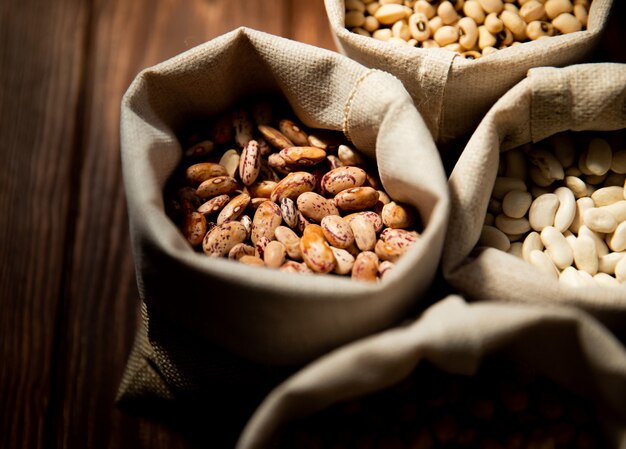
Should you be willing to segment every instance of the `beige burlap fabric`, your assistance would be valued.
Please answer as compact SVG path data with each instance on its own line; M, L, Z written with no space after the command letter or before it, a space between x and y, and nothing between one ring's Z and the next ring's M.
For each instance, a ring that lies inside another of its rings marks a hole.
M434 278L441 253L448 214L448 196L445 174L433 139L401 82L389 74L367 68L339 54L245 28L241 28L140 73L123 98L121 124L123 168L139 293L146 306L148 342L159 347L151 366L168 366L169 377L185 388L212 381L209 376L190 383L176 360L183 360L191 374L197 359L210 366L212 359L208 346L248 361L269 366L292 366L307 362L338 346L395 324L417 303ZM182 157L177 134L188 120L214 116L234 105L259 94L285 98L305 126L343 131L358 149L376 161L382 181L391 198L416 206L426 226L420 240L403 256L390 276L380 283L370 284L337 277L290 274L241 264L225 259L212 259L193 251L164 212L163 187ZM147 343L140 333L137 345Z
M589 311L606 324L622 338L626 337L626 288L613 289L597 287L572 288L550 279L525 261L495 249L486 249L477 255L470 254L478 241L498 167L500 152L528 142L535 142L565 130L614 130L626 127L626 65L614 64L583 64L562 69L552 68L540 68L531 70L527 79L521 82L496 103L483 120L464 149L449 179L452 202L452 210L443 259L444 277L471 299L515 301L573 305Z
M460 297L451 296L431 307L416 322L363 339L341 348L319 359L292 376L272 391L251 418L239 440L237 449L261 449L272 447L272 442L283 426L292 420L307 416L335 403L369 394L396 384L408 376L421 361L428 361L444 371L459 374L473 374L486 357L497 354L534 368L539 373L566 387L592 398L603 419L612 448L626 447L626 350L606 329L588 315L573 309L524 305L485 303L467 305Z
M325 0L326 9L338 48L349 57L369 67L381 69L398 77L406 87L436 140L440 142L446 142L472 131L491 106L506 92L525 77L528 70L534 67L551 66L563 66L582 61L598 41L611 8L612 0L594 0L591 6L587 31L543 39L508 48L477 60L467 60L453 52L441 49L427 49L398 46L350 32L345 27L345 17L344 0Z

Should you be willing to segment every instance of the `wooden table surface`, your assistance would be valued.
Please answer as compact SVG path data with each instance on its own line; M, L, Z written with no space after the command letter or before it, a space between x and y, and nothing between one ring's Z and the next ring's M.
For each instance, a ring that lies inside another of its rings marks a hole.
M122 95L138 71L242 25L334 50L322 0L229 1L225 0L6 0L0 3L0 281L0 448L142 448L211 447L210 440L195 440L164 422L121 411L114 404L114 398L136 330L139 305L130 246L119 151L119 109ZM619 21L624 19L622 8L605 35L605 47L599 59L626 62L622 47L626 39Z

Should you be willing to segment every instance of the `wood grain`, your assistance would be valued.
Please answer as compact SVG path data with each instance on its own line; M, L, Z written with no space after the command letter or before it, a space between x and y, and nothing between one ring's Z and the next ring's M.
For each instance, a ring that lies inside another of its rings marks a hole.
M80 86L83 75L85 35L85 9L80 2L65 0L50 2L25 0L0 2L0 165L2 172L0 181L0 447L42 448L49 429L47 423L57 344L59 312L64 308L66 279L63 268L71 256L67 251L67 243L73 231L73 192L76 182L76 135L80 128L76 114L81 98Z

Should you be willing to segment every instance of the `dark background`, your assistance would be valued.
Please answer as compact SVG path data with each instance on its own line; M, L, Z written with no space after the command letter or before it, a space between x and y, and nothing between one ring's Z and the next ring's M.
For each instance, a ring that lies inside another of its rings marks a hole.
M122 95L138 71L242 25L334 50L322 0L276 0L254 1L208 0L2 0L0 6L0 448L144 448L211 447L211 422L192 424L204 427L205 439L197 439L169 421L121 411L114 404L114 398L135 333L139 305L130 246L119 153L119 109ZM613 0L617 5L595 60L626 62L626 17L622 0Z

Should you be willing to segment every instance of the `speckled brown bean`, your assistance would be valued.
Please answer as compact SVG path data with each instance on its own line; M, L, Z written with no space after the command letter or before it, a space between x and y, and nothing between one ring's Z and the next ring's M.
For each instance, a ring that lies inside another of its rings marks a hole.
M249 239L251 233L252 225L252 219L247 215L242 215L239 219L239 220L245 228L247 233L247 235L246 239Z
M306 273L312 273L312 271L305 263L301 263L289 260L288 260L278 269L283 272Z
M376 242L376 232L373 225L371 223L365 216L359 215L349 222L354 236L354 240L358 248L362 251L369 251L374 249Z
M205 199L224 194L229 194L235 191L240 186L235 178L228 176L219 176L207 180L200 184L196 191L196 193L200 198Z
M280 200L280 207L283 220L290 228L295 228L298 224L298 218L297 209L295 204L293 200L285 197Z
M231 221L236 220L243 212L248 205L250 201L250 195L243 193L230 200L228 204L224 207L218 216L216 221L218 225Z
M351 273L353 265L354 265L355 257L346 250L344 249L338 248L331 246L331 250L332 250L335 257L336 262L336 266L334 272L337 274L343 275Z
M415 221L415 215L411 208L402 204L398 204L392 201L384 206L381 214L383 223L390 228L406 228L412 226Z
M254 244L263 236L270 240L274 240L275 229L282 223L282 217L280 207L276 204L270 201L265 201L259 205L254 215L251 232L251 239Z
M327 159L328 166L329 166L331 170L334 169L344 166L337 156L333 155L328 155L326 159Z
M377 280L379 259L375 253L371 251L366 251L361 253L357 256L353 266L351 275L352 279L369 282L374 282Z
M344 249L350 246L354 241L354 235L351 227L349 223L338 215L328 215L322 219L320 224L326 239L330 245L339 248Z
M177 190L177 199L179 203L181 210L185 213L189 213L196 210L200 206L202 202L201 198L198 196L195 189L191 187L183 187Z
M270 145L279 150L292 146L294 146L293 142L290 140L278 130L270 126L264 125L259 125L258 129L261 133L263 137Z
M210 199L198 207L197 211L203 214L207 215L218 212L223 209L223 208L230 200L230 196L225 194L223 195L219 195L215 197Z
M331 170L324 175L321 180L321 185L323 192L334 195L344 190L361 186L365 183L367 176L365 170L358 167L346 166L342 166Z
M240 222L234 221L215 226L210 232L208 232L205 236L202 243L204 253L212 257L225 257L236 244L245 242L247 235L245 227Z
M264 262L260 257L256 256L244 255L238 261L242 263L247 265L258 266L265 266Z
M250 256L254 256L255 252L255 248L245 243L238 243L232 247L228 254L228 258L232 260L238 260L242 257L247 255Z
M268 243L265 249L263 260L264 260L266 266L274 268L278 268L283 265L286 255L286 249L284 245L280 242L275 240Z
M382 232L378 241L376 242L375 251L381 260L388 260L394 262L403 254L408 250L411 245L417 241L419 237L417 233L413 231L408 231L401 229L391 229L387 228Z
M300 241L300 247L302 254L303 260L310 269L318 273L328 273L334 270L336 263L335 257L332 250L324 238L322 230L319 225L311 224L304 229L303 235Z
M262 181L253 183L253 184L247 187L251 197L270 198L272 191L277 184L277 182L269 180L264 180Z
M282 149L279 154L284 160L287 166L292 168L305 167L317 164L323 161L326 157L326 152L322 149L312 146L300 146L298 147L295 146Z
M209 179L219 176L224 176L228 175L226 168L219 164L207 162L190 165L186 170L185 177L188 184L196 186Z
M214 144L221 145L226 144L231 141L233 136L232 115L228 113L222 115L216 119L211 129L210 136Z
M279 202L282 198L287 197L292 199L296 199L301 194L305 192L312 191L315 187L315 176L307 172L294 172L289 174L279 182L273 190L270 197L272 201Z
M258 257L263 260L264 259L265 251L267 247L272 240L271 240L267 237L263 235L259 237L254 245L255 252L255 256Z
M235 131L235 141L240 147L244 148L253 137L253 124L249 116L248 112L244 109L239 110L234 112L233 115L233 127Z
M374 206L378 200L378 192L374 189L370 187L357 187L340 191L335 197L335 204L341 209L345 211L357 211L366 209Z
M255 182L260 172L260 161L261 157L258 144L255 140L250 140L245 146L240 157L239 172L240 177L244 185L249 186Z
M345 221L351 222L355 217L360 216L364 216L370 221L374 228L377 233L381 232L383 228L383 224L381 216L375 212L371 211L363 211L359 212L350 214L343 217Z
M232 149L228 149L221 157L219 163L221 165L226 169L226 174L229 176L234 177L238 171L240 159L240 154L238 150Z
M339 215L339 212L333 202L314 192L305 192L297 197L297 208L305 217L319 223L322 219L328 215Z
M268 156L267 163L270 168L279 174L286 175L292 171L291 167L289 167L284 159L277 153L273 153Z
M387 274L393 269L395 265L393 262L387 260L381 261L378 266L378 274L380 278L380 279L384 279Z
M300 249L300 239L296 233L288 227L282 226L278 226L275 231L275 236L276 240L282 243L286 247L287 254L290 258L298 261L302 259L302 255Z
M339 145L337 152L338 157L343 164L349 166L365 166L365 161L358 151L355 150L346 145Z
M308 137L306 133L294 122L288 119L283 119L279 121L279 129L281 133L297 146L309 146Z
M304 229L311 223L298 209L297 213L298 219L298 223L295 229L298 233L302 234L304 231Z
M200 244L206 233L206 220L204 214L197 212L191 212L185 216L182 229L184 235L187 240L192 246L196 246Z
M184 154L186 158L194 159L206 157L213 151L214 147L214 143L210 140L206 140L201 142L197 143L185 150Z

